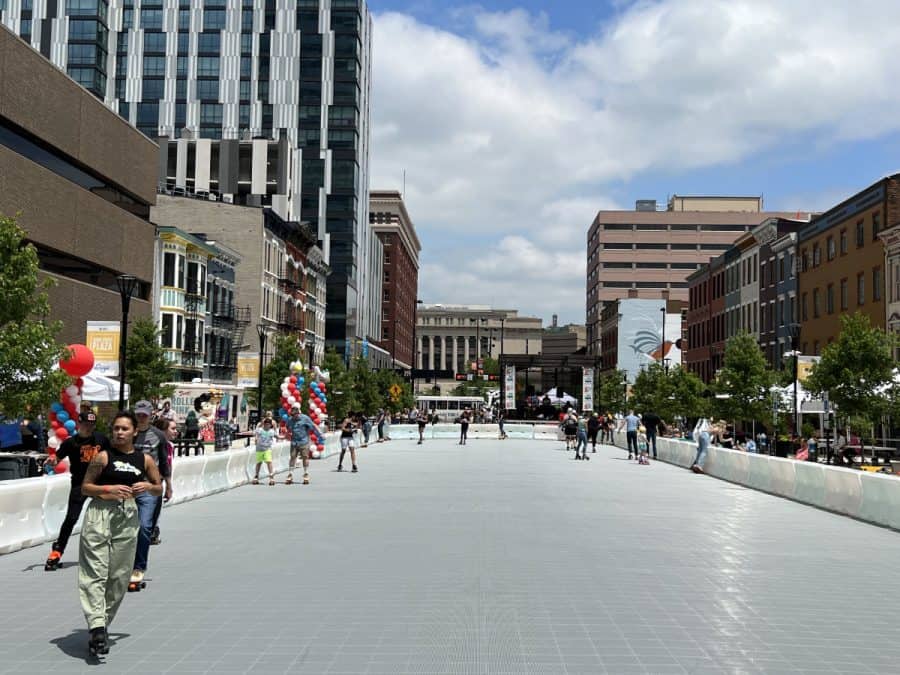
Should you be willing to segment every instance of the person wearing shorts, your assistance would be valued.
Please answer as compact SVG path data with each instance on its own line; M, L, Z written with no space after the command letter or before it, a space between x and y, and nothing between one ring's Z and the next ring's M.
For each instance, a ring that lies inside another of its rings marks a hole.
M341 449L337 471L342 471L342 464L344 459L345 453L349 450L351 456L352 472L358 472L355 450L356 450L354 437L355 429L352 419L349 415L343 419L340 427L341 433L340 439Z
M424 440L424 432L426 428L428 420L427 415L423 412L418 411L418 409L414 409L416 413L414 417L416 424L417 422L419 438L417 444L421 445ZM410 417L413 417L412 412Z
M309 433L313 433L320 443L324 444L324 440L310 417L302 413L299 405L292 406L292 414L288 421L287 426L291 439L289 467L289 473L284 484L289 485L293 483L293 471L298 455L301 456L304 471L303 478L303 484L309 484L309 475L308 471L310 451L310 442Z
M273 421L270 417L266 417L255 431L256 443L256 460L255 475L252 481L254 485L259 484L259 477L261 466L265 462L267 466L270 486L275 485L272 455L272 447L276 434L274 427Z

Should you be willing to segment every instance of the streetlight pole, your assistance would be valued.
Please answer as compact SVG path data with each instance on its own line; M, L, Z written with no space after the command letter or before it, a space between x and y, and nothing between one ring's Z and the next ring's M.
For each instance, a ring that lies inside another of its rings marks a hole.
M122 274L117 277L117 284L120 295L122 316L121 325L121 331L119 351L119 394L118 405L120 410L124 409L124 388L126 380L126 355L128 320L131 297L139 282L135 276L127 274Z
M413 338L412 351L412 366L410 370L410 383L412 391L412 395L415 396L416 390L416 384L415 371L418 367L418 339L417 334L418 312L418 306L424 303L421 299L416 299L413 309L413 329L412 334Z
M791 339L793 355L793 425L795 435L800 436L798 402L798 372L799 352L798 348L801 325L793 322L790 326Z
M263 407L263 365L267 341L267 332L265 326L260 322L257 326L257 330L259 341L259 361L258 384L258 408L259 414L257 422L260 422L264 416Z

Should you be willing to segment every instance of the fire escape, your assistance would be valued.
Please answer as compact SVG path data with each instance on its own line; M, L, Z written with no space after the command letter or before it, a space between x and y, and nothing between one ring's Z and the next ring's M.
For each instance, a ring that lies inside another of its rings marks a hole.
M285 303L281 308L278 317L278 327L282 332L289 333L297 333L299 338L304 339L303 330L303 314L301 310L289 303ZM285 270L279 280L279 285L282 291L293 299L295 291L300 287L298 281L293 278L297 271L286 265Z
M237 369L237 355L244 346L244 333L250 322L250 307L236 307L229 303L221 302L211 307L212 324L214 328L226 329L227 333L226 354L217 354L218 358L211 358L209 367L211 379L230 380Z

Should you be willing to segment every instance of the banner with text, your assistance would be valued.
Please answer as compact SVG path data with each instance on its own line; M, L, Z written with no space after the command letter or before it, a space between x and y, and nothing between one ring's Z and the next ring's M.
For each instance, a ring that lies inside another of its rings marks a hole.
M93 371L104 376L115 377L119 375L120 321L86 321L86 337L85 344L94 354L94 364Z
M594 404L594 368L590 367L583 367L582 410L585 411L592 411Z
M259 352L239 352L237 359L237 386L245 388L253 388L257 387L259 383L260 365Z
M505 368L504 379L504 408L508 410L516 408L515 401L515 382L516 384L515 370L515 366L508 366Z

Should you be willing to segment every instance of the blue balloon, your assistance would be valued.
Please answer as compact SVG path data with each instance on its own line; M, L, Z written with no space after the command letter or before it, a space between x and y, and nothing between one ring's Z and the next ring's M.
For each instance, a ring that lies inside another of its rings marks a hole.
M303 385L305 381L305 380L301 375L299 378L298 376L297 383L299 385Z
M71 433L75 431L76 427L76 422L70 419L64 423L64 427Z
M54 402L50 407L53 412L58 413L64 410L64 408L62 404L58 402Z
M70 417L68 413L65 410L57 412L57 420L61 423L65 423L66 421L70 421Z
M320 398L323 404L327 404L328 400L327 397L323 396L320 396Z

